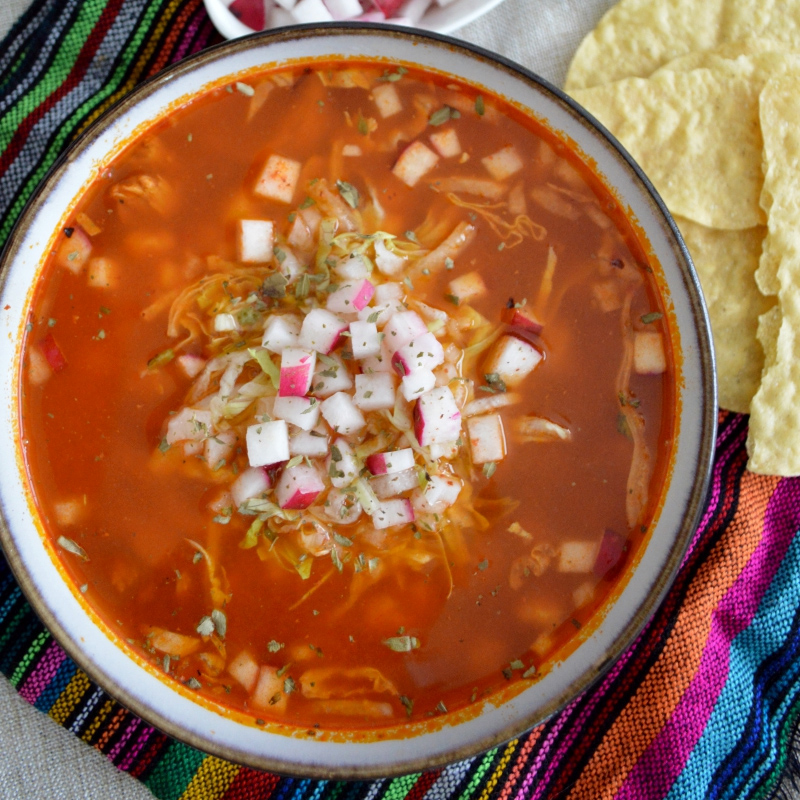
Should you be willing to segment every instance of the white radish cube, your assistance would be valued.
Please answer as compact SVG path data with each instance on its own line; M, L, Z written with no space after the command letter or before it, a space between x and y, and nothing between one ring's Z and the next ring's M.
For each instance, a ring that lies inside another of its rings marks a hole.
M258 195L287 204L292 203L301 168L300 162L278 155L274 154L269 157L263 170L256 183L255 191Z
M181 441L188 441L201 442L212 434L212 416L210 411L186 407L169 418L166 436L167 443L171 445Z
M355 405L350 395L342 391L334 394L321 403L321 413L330 426L338 433L345 435L349 435L362 429L366 423L362 413Z
M325 0L325 5L335 20L342 20L354 18L361 14L363 11L359 0Z
M358 478L360 469L354 451L348 442L341 438L337 438L331 447L330 454L326 462L326 467L333 486L339 488L345 488Z
M239 221L238 240L238 259L245 263L266 263L272 260L274 243L273 234L273 225L272 221L244 219Z
M297 23L329 22L334 21L334 17L326 7L322 0L300 0L294 7L291 12L292 16Z
M278 676L276 667L262 666L259 671L257 681L248 701L253 708L269 709L270 713L285 712L287 704L288 696L283 692L284 678Z
M221 462L227 462L233 453L238 439L238 437L234 431L229 430L220 432L205 440L205 448L204 456L209 467L216 469Z
M419 487L419 482L417 470L413 468L396 473L380 475L371 479L369 484L379 500L385 500L415 489Z
M59 247L55 257L56 264L67 269L77 275L81 270L88 260L92 250L92 244L90 238L80 226L74 226L71 236L64 238Z
M204 447L204 443L199 441L185 441L183 448L184 453L187 457L192 456L199 456L203 453Z
M241 472L237 478L231 486L231 494L237 508L248 499L260 496L271 488L271 483L268 475L265 469L261 467L251 467Z
M355 393L353 399L355 405L364 411L370 411L386 409L392 409L396 401L396 378L389 372L378 372L373 374L363 374L355 376Z
M311 392L318 397L325 398L337 392L351 389L353 385L353 379L349 371L340 357L336 355L331 355L317 361L317 366L312 381Z
M588 540L570 540L562 543L560 548L557 568L559 572L574 573L592 573L599 550L599 542Z
M349 144L345 144L342 148L342 155L345 157L360 157L364 153L359 145Z
M58 526L66 527L74 525L81 521L87 509L82 498L72 498L70 499L64 499L54 503L53 508L56 522Z
M388 277L395 277L403 273L408 265L408 260L404 257L393 252L387 247L384 241L381 239L376 241L374 246L375 254L375 264L380 273Z
M354 321L350 323L351 345L353 355L356 359L360 359L380 354L381 338L377 328L377 324L373 322L361 321Z
M403 311L392 315L391 319L387 322L384 332L384 342L390 354L394 353L401 347L407 344L415 338L428 333L427 325L415 311Z
M117 262L105 257L97 257L89 259L86 273L87 283L90 287L103 289L112 288L118 283L120 269Z
M310 311L303 320L300 336L300 345L324 354L330 353L339 343L342 333L348 330L348 323L326 309L317 308Z
M324 483L316 468L307 464L302 464L285 468L282 473L275 487L275 495L281 508L288 509L304 509L311 505L325 487Z
M473 271L460 276L450 281L448 285L450 294L457 298L461 302L466 302L486 294L487 290L486 286L480 274Z
M425 369L420 369L408 375L403 376L401 380L401 391L405 399L410 402L414 401L424 393L434 388L437 383L437 377L431 370Z
M354 253L349 257L339 260L335 265L334 270L337 275L347 280L358 280L366 278L370 275L370 267L364 259L359 255Z
M378 83L372 90L372 96L375 103L382 118L388 118L402 111L403 106L399 95L394 85L390 82Z
M299 338L301 327L301 321L299 317L292 315L277 315L269 318L262 340L262 346L271 352L282 354L285 347L299 347Z
M374 475L391 474L401 472L413 468L415 464L415 455L413 449L409 448L402 448L404 449L380 453L375 453L367 457L365 463L370 472Z
M492 177L496 180L503 180L520 171L523 167L523 161L516 149L513 145L509 145L492 154L481 159L482 162Z
M354 313L360 311L368 306L374 293L374 286L368 279L361 279L347 283L329 295L326 302L326 306L330 311L344 313Z
M279 418L308 432L319 423L320 403L314 398L295 396L278 396L274 404L274 415Z
M241 652L227 664L227 672L244 687L247 692L252 692L258 679L260 667L250 652L246 650Z
M431 371L444 362L444 352L441 344L432 333L426 332L396 350L392 358L392 365L397 373L401 376L406 376L421 371Z
M396 301L372 305L365 308L358 312L358 320L375 323L379 327L383 327L394 314L403 309L403 305Z
M459 156L462 152L462 148L456 131L452 128L448 128L443 130L438 130L430 135L430 140L434 147L443 158L449 158Z
M450 460L455 458L459 450L458 444L454 441L449 443L435 444L430 445L429 448L430 457L434 460L441 460L439 459Z
M290 437L290 454L293 456L299 455L311 457L323 457L327 455L329 451L329 439L327 434L321 426L309 431L302 431Z
M233 315L229 313L221 313L214 316L214 330L221 333L228 332L233 332L239 329L238 323Z
M305 268L293 251L284 245L273 250L274 258L277 268L283 276L287 278L287 281L291 282L305 272Z
M634 337L634 371L638 374L660 374L666 372L667 366L662 337L659 332L651 331L636 331Z
M417 489L410 499L416 512L421 513L439 514L456 502L462 488L462 482L454 476L434 475L429 477L424 489Z
M473 463L479 464L501 461L506 455L506 446L504 430L502 420L498 413L468 418L467 427Z
M461 415L451 390L447 387L437 387L421 395L417 401L414 410L415 433L419 442L423 446L453 442L459 439L461 428Z
M281 357L279 395L283 397L292 396L304 396L309 391L316 362L316 352L300 347L285 347L282 352Z
M343 525L349 525L355 523L361 516L363 509L360 503L351 493L334 488L328 494L325 501L323 509L326 516L333 522Z
M393 174L409 187L414 187L422 177L431 171L439 161L439 156L433 151L420 141L415 141L403 151L392 169Z
M269 466L289 460L289 440L287 423L283 420L273 420L273 421L257 423L248 427L246 433L246 443L249 463L251 467Z
M396 302L401 302L406 292L402 284L394 282L387 282L379 284L375 288L375 293L373 299L376 304Z
M409 524L415 520L413 507L408 499L395 499L393 500L385 500L380 502L376 511L371 515L374 527L379 530L399 525Z
M196 377L204 370L207 361L200 356L192 354L185 354L178 357L176 361L179 367L185 376L191 379Z
M530 343L512 336L504 335L495 344L485 364L483 372L489 374L496 373L508 388L512 388L516 386L539 365L542 359L541 353Z
M379 355L366 358L360 361L363 374L371 374L387 372L396 375L391 363L391 356L384 333L384 337L381 343L381 349Z

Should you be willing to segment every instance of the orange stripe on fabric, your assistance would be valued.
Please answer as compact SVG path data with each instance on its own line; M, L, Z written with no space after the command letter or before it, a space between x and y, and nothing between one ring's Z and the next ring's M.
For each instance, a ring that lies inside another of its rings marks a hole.
M84 732L81 737L86 742L90 742L94 735L110 712L114 704L113 700L109 699L102 706L88 728Z
M118 731L122 723L128 712L125 709L119 708L113 717L111 721L98 740L94 745L94 747L102 752L103 748L114 734Z
M241 768L229 762L209 755L203 761L180 797L180 800L220 800L233 782Z
M91 684L86 674L78 670L52 706L48 714L53 719L61 725L63 725L73 711L91 688Z
M728 529L699 570L689 589L672 631L657 661L604 737L570 793L569 798L609 799L614 797L630 771L670 717L697 670L711 628L713 612L746 565L762 538L764 516L770 498L781 479L754 475L745 471L740 484L740 504Z
M186 6L173 23L170 31L162 46L156 61L148 71L151 76L155 74L166 66L168 62L175 42L184 35L184 26L187 18L195 13L202 0L194 0L196 1Z
M526 765L529 754L541 736L543 726L539 726L530 733L525 743L517 756L516 762L509 774L501 791L498 796L498 800L505 800L513 794L522 769Z

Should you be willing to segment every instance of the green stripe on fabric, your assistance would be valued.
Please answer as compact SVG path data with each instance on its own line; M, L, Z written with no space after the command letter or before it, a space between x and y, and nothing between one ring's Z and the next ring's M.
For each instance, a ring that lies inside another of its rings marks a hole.
M145 786L160 800L178 800L186 789L195 773L207 756L196 749L172 740L168 749L160 756L160 760L156 767L144 782Z
M414 773L394 779L390 783L384 795L383 800L403 800L411 790L418 779L421 773Z
M15 635L19 626L24 619L30 615L30 607L26 605L21 608L9 622L5 624L3 633L0 636L0 653L4 654L9 640Z
M31 664L47 642L52 638L48 631L42 631L36 636L31 645L18 663L9 679L13 686L17 689L20 682Z
M486 774L491 768L492 763L498 751L498 748L494 748L487 752L481 763L477 768L465 791L461 795L459 800L469 800L481 785Z
M772 770L764 781L757 786L751 796L753 800L764 800L771 797L785 772L790 753L791 743L794 737L800 715L800 696L798 696L782 724L778 741L778 754Z

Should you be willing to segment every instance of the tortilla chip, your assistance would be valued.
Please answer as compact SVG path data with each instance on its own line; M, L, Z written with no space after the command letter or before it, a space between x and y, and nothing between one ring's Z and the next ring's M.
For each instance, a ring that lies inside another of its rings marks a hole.
M748 468L761 474L800 475L800 188L796 182L800 160L800 76L783 76L769 80L761 95L761 120L764 133L765 183L765 202L770 208L766 242L776 265L780 318L773 312L765 316L759 329L767 359L759 390L753 398L747 447L750 458Z
M572 92L573 96L601 121L619 139L650 178L671 212L710 227L731 230L743 230L763 224L766 218L759 204L762 182L762 143L757 102L762 84L736 74L737 62L728 62L724 70L699 69L688 72L663 71L649 79L631 78L603 86ZM747 61L739 66L739 72L750 75L754 68Z
M763 368L764 354L757 337L759 318L775 303L758 292L754 277L766 230L764 226L738 231L721 231L706 227L679 217L676 221L685 240L697 270L708 307L715 345L719 391L719 405L723 408L742 413L749 412L751 400L758 388Z
M714 48L721 44L751 37L762 37L783 43L788 49L800 52L800 0L657 0L622 0L605 14L598 25L581 43L569 68L565 86L568 91L586 88L630 77L647 77L664 64L688 53Z

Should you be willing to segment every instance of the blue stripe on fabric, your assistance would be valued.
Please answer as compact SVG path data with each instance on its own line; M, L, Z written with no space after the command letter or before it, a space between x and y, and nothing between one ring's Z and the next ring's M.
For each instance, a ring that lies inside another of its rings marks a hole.
M667 795L667 800L684 800L688 797L712 797L711 792L718 790L718 784L711 782L732 748L741 738L757 692L754 686L754 679L759 666L782 646L791 629L795 610L800 604L800 581L795 580L800 568L800 536L795 535L750 624L731 643L728 678L718 698L704 731L691 753L684 768Z
M50 710L77 672L77 666L67 657L61 664L53 677L34 703L35 708L46 713Z

